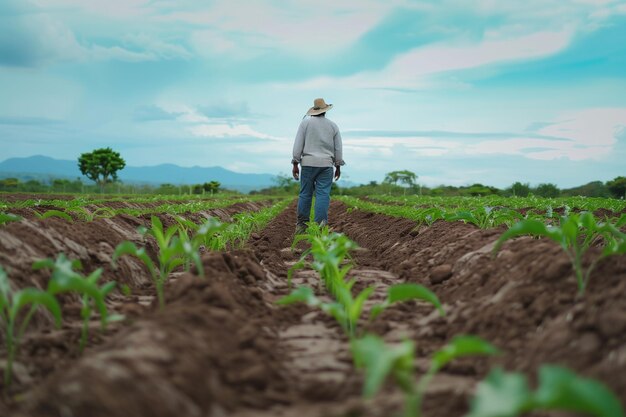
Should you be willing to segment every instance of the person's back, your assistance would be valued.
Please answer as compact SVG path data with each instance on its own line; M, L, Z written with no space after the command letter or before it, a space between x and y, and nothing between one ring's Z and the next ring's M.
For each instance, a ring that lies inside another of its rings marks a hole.
M322 115L318 116L313 116L307 119L303 120L302 125L305 137L301 162L302 166L314 166L319 167L334 166L334 161L336 156L335 143L335 137L339 134L339 130L336 124Z
M325 103L323 99L316 99L313 106L307 113L310 118L303 119L297 133L293 148L292 171L294 178L301 181L301 186L298 204L298 218L296 228L296 233L303 232L309 219L313 193L315 191L316 199L315 210L315 221L323 225L328 222L328 210L330 202L330 190L333 178L333 165L335 169L335 181L340 178L340 166L344 164L342 152L342 144L340 132L336 124L325 117L325 112L333 106ZM302 176L298 168L299 163L302 167Z

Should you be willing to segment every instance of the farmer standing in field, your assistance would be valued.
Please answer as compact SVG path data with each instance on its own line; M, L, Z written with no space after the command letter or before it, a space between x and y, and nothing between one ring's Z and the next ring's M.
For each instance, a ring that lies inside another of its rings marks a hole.
M330 201L330 191L333 179L333 166L334 168L334 179L338 180L341 174L340 167L344 164L342 152L342 141L338 126L333 122L325 117L326 112L332 108L332 104L326 104L323 98L318 98L313 101L315 105L309 109L299 127L293 149L292 170L293 178L301 181L297 212L296 234L303 233L306 229L309 219L313 193L315 191L314 221L323 226L328 223L328 212ZM299 163L302 167L301 172L298 167Z

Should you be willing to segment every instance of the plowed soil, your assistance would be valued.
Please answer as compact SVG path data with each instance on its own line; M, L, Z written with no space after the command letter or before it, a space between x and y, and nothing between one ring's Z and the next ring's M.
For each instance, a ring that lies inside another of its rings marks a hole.
M14 388L0 403L0 415L38 416L290 416L307 417L338 416L389 417L401 409L402 396L391 384L372 400L361 399L362 375L353 368L346 338L333 320L305 306L276 307L275 301L287 293L287 271L299 258L299 251L290 249L295 222L294 204L253 236L244 250L204 254L205 280L191 273L176 273L166 287L167 306L159 312L147 272L130 258L115 271L107 267L114 248L121 240L140 240L135 228L148 220L122 216L89 223L91 229L58 219L25 220L0 227L0 262L8 271L14 288L30 285L45 286L46 275L29 271L30 260L63 252L82 260L87 272L103 265L107 278L130 286L131 295L112 295L109 308L128 317L102 334L95 320L86 352L78 355L79 310L75 299L64 302L64 329L52 331L48 317L42 316L21 347ZM503 351L499 357L460 360L446 367L430 386L424 405L424 416L463 416L474 386L495 365L533 375L542 363L560 364L604 382L626 403L626 255L607 259L598 264L584 297L577 297L576 281L566 256L554 243L522 237L507 243L497 255L492 254L493 244L504 229L481 230L467 224L439 222L416 230L412 221L352 210L338 202L331 203L331 226L359 243L350 277L357 278L357 286L376 285L373 301L381 301L389 284L417 281L433 290L445 305L446 317L442 318L428 305L412 302L390 307L373 323L360 325L390 342L411 338L417 343L417 373L425 372L430 355L457 334L474 334L489 340ZM294 274L294 284L318 287L315 272L303 270Z

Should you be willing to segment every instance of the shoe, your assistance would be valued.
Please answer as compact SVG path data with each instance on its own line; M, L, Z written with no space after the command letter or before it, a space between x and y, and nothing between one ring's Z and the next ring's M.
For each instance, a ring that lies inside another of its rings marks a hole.
M305 234L307 229L307 226L305 225L296 225L295 231L294 235L298 235Z

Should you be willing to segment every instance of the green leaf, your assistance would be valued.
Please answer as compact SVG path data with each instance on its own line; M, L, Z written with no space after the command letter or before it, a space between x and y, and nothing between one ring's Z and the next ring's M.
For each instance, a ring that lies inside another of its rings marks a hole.
M96 284L100 278L103 272L103 268L99 268L95 270L85 278L87 281L93 284ZM115 283L112 284L115 285Z
M276 303L280 305L287 305L296 303L301 302L311 306L319 305L320 302L314 294L314 291L309 287L301 286L294 290L290 294L279 299Z
M562 244L563 237L561 232L558 228L554 229L550 229L541 221L532 219L528 219L516 223L504 233L499 238L494 248L494 252L498 251L504 242L515 237L523 235L544 236L556 241L557 243Z
M394 370L401 371L412 371L414 353L415 347L412 341L405 341L399 345L392 346L386 345L384 341L378 337L373 335L367 335L362 338L353 340L351 347L356 366L365 369L365 373L364 396L371 397L378 392L385 380Z
M37 216L41 219L47 219L53 217L58 217L68 221L71 222L73 221L72 217L66 213L58 210L49 210L44 213L40 215L36 212L35 212Z
M583 413L598 417L624 417L624 410L618 398L605 386L597 381L580 377L571 371L561 367L544 365L539 371L539 386L535 394L536 408L551 410L564 410Z
M465 417L513 417L519 415L529 408L532 401L532 396L529 389L526 377L522 374L516 373L506 373L500 368L495 368L489 374L486 379L479 383L475 395L470 404L470 413Z
M0 213L0 225L3 224L22 220L22 217L8 213Z
M109 282L103 285L100 289L101 294L105 297L115 288L116 284L116 282L112 281L114 282Z
M152 260L147 254L144 248L138 249L134 243L128 241L124 241L117 246L114 253L112 257L112 262L114 265L119 257L123 255L130 255L136 257L145 264L154 280L157 278L156 270L154 264Z
M2 301L4 301L4 304L8 304L10 297L11 291L10 284L8 278L8 276L4 269L0 265L0 296L2 297Z
M371 286L362 290L354 300L349 307L349 317L352 324L354 324L357 322L361 315L365 301L370 297L375 288Z
M53 295L47 292L32 288L25 288L14 294L11 315L15 318L23 306L30 304L37 306L42 306L49 310L55 321L55 326L60 327L61 323L61 309L59 303Z
M106 319L106 324L117 322L125 320L125 315L119 314L110 314L112 315L108 315Z
M97 285L88 281L81 276L65 274L64 272L56 270L48 284L48 292L51 294L56 294L66 292L77 292L80 294L87 295L93 299L103 320L107 317L107 310L104 301L104 297Z
M411 300L422 300L430 303L436 307L441 316L445 316L445 312L438 297L431 291L422 285L416 284L399 284L391 286L388 290L388 299L389 303L401 302Z
M388 303L379 303L381 304L376 304L371 308L370 313L370 320L374 320L376 318L388 307Z
M499 353L498 349L496 348L488 342L477 336L467 336L461 335L459 336L455 336L453 340L433 355L432 364L432 368L435 372L439 370L454 359L467 356L488 355L494 355Z

